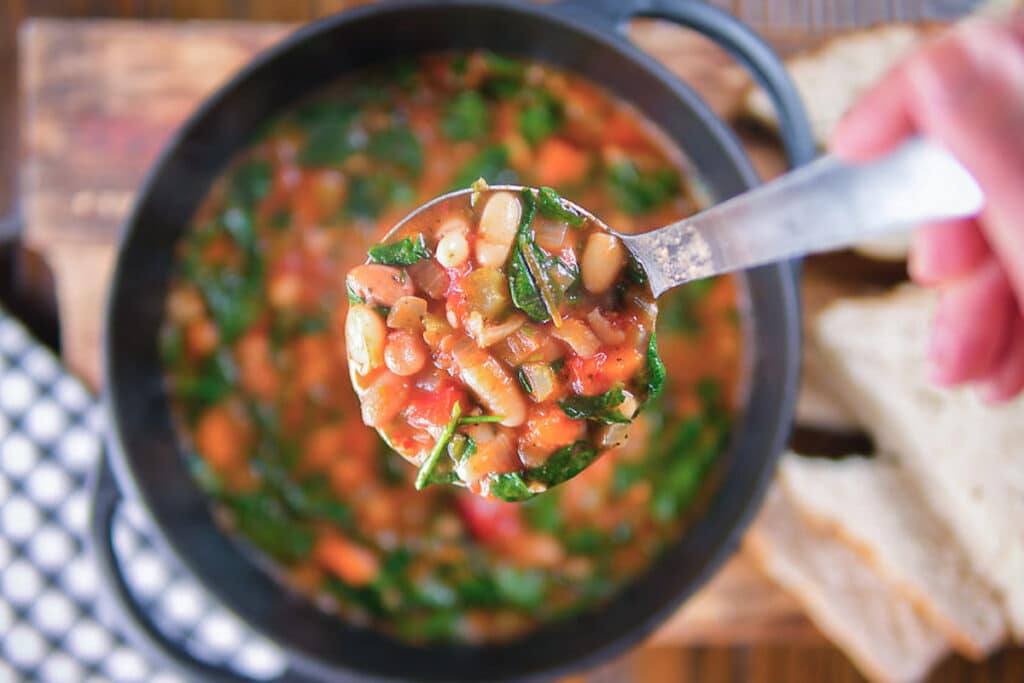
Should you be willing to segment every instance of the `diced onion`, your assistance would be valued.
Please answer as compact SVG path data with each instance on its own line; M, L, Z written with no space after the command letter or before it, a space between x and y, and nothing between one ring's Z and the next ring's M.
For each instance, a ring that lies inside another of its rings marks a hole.
M480 314L474 311L469 316L466 322L466 329L480 347L488 347L503 340L518 330L525 322L525 316L518 314L512 316L504 322L497 325L487 325Z
M423 317L427 310L427 302L422 298L410 296L400 298L390 310L387 319L387 327L394 329L420 329L423 325Z
M538 222L535 226L535 239L538 245L549 251L556 251L560 250L564 241L568 225L562 222L550 221L545 220Z
M587 315L587 320L592 330L601 341L603 343L610 346L617 346L622 344L625 340L626 335L623 331L614 327L601 313L599 309L596 308Z
M530 388L530 394L535 401L540 402L546 401L554 395L557 387L556 375L548 364L531 362L522 365L523 374Z
M595 355L601 346L600 341L585 323L577 319L571 319L563 322L561 327L552 330L552 335L565 343L578 355L582 358L589 358Z
M446 296L449 283L449 278L444 269L433 260L425 259L414 264L407 269L416 285L434 299L441 299Z
M466 297L466 304L469 311L475 311L480 313L485 321L492 322L498 320L507 311L511 304L508 282L506 276L498 268L483 267L475 270L462 281L462 287Z

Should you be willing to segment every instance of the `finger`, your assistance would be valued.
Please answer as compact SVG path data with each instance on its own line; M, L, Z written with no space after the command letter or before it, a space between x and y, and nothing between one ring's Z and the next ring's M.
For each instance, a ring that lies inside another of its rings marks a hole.
M914 118L923 131L941 142L958 158L977 180L986 195L986 207L979 222L1006 270L1019 300L1024 301L1024 225L1020 222L1024 212L1024 193L1021 189L1024 172L1024 63L1024 40L1009 27L989 24L972 24L936 46L926 59L912 61L906 67L906 78L914 103Z
M939 384L950 385L983 378L996 366L1008 344L1010 327L1016 313L1016 306L1005 275L999 263L992 258L970 275L942 288L933 326L929 357L932 367L932 379Z
M830 143L831 152L848 161L865 161L881 155L894 147L913 132L914 128L907 96L904 68L899 66L892 70L875 86L866 93L842 119L833 132Z
M978 389L980 397L988 403L997 403L1006 401L1018 395L1024 387L1024 318L1018 313L1011 334L1010 346L1000 363L985 381Z
M908 268L911 277L920 284L931 285L965 276L976 269L990 257L990 250L984 235L974 219L963 219L931 225L917 230L913 236Z

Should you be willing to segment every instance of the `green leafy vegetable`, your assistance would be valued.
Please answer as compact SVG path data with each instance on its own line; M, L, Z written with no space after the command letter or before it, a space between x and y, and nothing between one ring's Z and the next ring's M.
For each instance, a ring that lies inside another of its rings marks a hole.
M284 230L290 227L292 219L291 213L285 210L278 210L270 217L270 226L276 230Z
M541 89L535 89L524 93L525 103L520 111L518 121L519 131L530 144L537 144L556 132L562 127L564 120L564 112L562 103L549 92Z
M623 160L610 167L608 182L610 191L620 208L631 214L642 213L656 208L678 194L680 182L678 174L674 169L662 168L641 172L630 160Z
M452 183L452 189L460 189L467 188L480 178L484 178L490 184L514 183L517 174L509 168L509 151L502 145L485 148L467 162L456 174Z
M462 415L460 403L456 401L453 406L450 419L444 430L418 471L415 483L415 489L421 490L429 485L431 476L441 456L445 451L454 434Z
M560 499L559 491L553 490L524 502L523 509L527 523L534 529L550 532L556 532L563 524L559 503Z
M535 570L523 570L505 565L496 568L494 575L495 584L500 597L506 602L518 607L526 609L535 609L540 606L545 594L545 583L543 574Z
M433 256L425 243L423 235L419 234L416 238L406 237L397 242L389 244L376 244L369 248L369 257L372 262L386 265L399 266L410 266L424 259L429 259Z
M369 140L367 150L370 155L379 160L393 164L406 171L415 177L419 175L422 170L423 162L423 152L421 143L415 134L407 128L393 128L375 133Z
M532 481L536 481L551 487L574 477L588 467L598 455L589 443L581 440L560 449L550 456L544 465L530 469L527 473L527 478Z
M479 416L464 416L459 419L460 426L463 425L475 424L496 423L502 422L506 416L484 415Z
M646 398L644 402L645 407L658 397L662 391L667 373L666 368L658 353L656 337L656 333L652 333L648 346L646 357L646 373L645 384Z
M230 202L239 204L247 209L251 209L267 195L271 187L272 181L272 171L269 163L265 161L251 161L239 167L231 177L228 198Z
M532 498L535 494L530 491L522 476L518 473L513 473L490 474L487 478L489 493L499 499L508 502L520 502Z
M577 279L578 271L546 252L536 244L531 229L538 205L531 191L525 189L522 194L523 210L521 221L513 246L507 268L507 273L511 295L514 305L536 322L547 322L555 315L569 288Z
M355 176L350 178L345 211L351 216L368 219L376 219L391 205L407 205L414 199L415 195L411 187L389 174L380 173L369 176Z
M702 301L706 297L713 285L715 279L707 279L688 283L669 292L659 299L659 313L658 324L662 329L684 333L690 336L696 336L702 328L699 318L699 308Z
M295 563L307 557L313 545L313 534L311 530L292 519L278 501L272 496L261 490L250 494L226 498L226 502L233 511L239 530L256 545L271 556L285 563Z
M626 277L635 284L646 285L648 281L647 275L640 263L631 253L628 258L625 270Z
M488 133L488 114L487 103L477 91L467 90L458 94L446 108L441 124L444 135L449 139L459 141L480 139Z
M298 154L298 162L305 166L328 166L340 164L358 149L353 143L352 126L359 110L353 105L326 101L321 101L306 106L299 110L296 116L302 127L309 132Z
M346 291L348 300L350 304L364 304L367 302L363 297L359 296L348 282L346 282Z
M517 60L490 53L485 56L485 62L488 68L488 73L483 85L484 92L492 97L506 98L514 96L520 92L524 85L526 69L524 64Z
M533 394L533 388L528 378L525 373L524 369L520 366L516 371L516 377L518 381L525 391L529 394Z
M585 218L570 207L564 204L562 198L556 191L549 187L541 187L538 193L538 207L541 214L548 218L566 223L573 227L578 227L584 224Z
M566 414L573 419L584 419L608 424L617 423L630 423L631 419L621 414L617 408L624 402L625 396L622 386L617 386L605 393L594 396L588 396L576 394L570 396L563 400L559 401L559 405Z
M258 246L252 212L237 206L226 209L220 216L220 223L242 249L248 253L257 252Z

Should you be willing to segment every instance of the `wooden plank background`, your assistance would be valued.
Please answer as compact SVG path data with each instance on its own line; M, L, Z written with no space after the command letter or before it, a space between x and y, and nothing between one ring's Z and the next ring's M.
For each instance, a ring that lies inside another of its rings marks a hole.
M138 2L38 1L24 4L9 1L0 8L0 86L17 82L10 72L13 59L20 59L20 105L11 104L10 90L0 89L0 124L13 121L17 105L22 111L21 211L25 221L24 245L45 257L54 274L61 318L65 359L95 386L98 376L98 343L101 308L119 224L146 167L173 128L201 98L257 50L280 38L289 28L285 24L219 22L104 22L28 21L21 24L20 53L14 51L12 29L25 15L100 16L222 19L236 17L287 22L318 16L355 3L312 0L293 2L188 1ZM789 598L772 587L739 558L656 634L649 646L584 678L588 681L760 681L861 680L843 657L822 642ZM753 22L785 52L811 43L843 27L890 18L930 18L956 10L957 2L919 3L789 0L719 2ZM636 41L697 85L717 109L726 112L746 81L721 52L671 26L646 21L633 30ZM951 658L936 674L934 680L1024 681L1024 655L1001 654L979 668ZM16 157L9 124L0 131L0 180L13 178ZM768 175L778 171L779 164L771 152L759 156Z

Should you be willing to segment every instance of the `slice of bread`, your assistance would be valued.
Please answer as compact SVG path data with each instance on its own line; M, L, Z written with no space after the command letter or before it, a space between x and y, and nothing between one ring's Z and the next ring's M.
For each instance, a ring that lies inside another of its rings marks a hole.
M953 533L974 568L998 592L1015 637L1024 640L1024 397L1002 406L983 405L970 389L945 389L934 386L927 377L925 352L935 300L935 293L907 285L883 297L844 300L834 303L818 316L814 326L814 341L832 370L827 376L838 399L843 400L871 433L882 452L889 453L917 486L926 503Z
M842 542L805 524L781 491L777 487L770 492L760 513L744 540L744 549L766 574L800 602L811 620L841 649L846 653L866 677L877 682L906 683L921 680L948 649L945 639L916 612L909 600L882 579L857 552Z
M878 81L895 64L919 44L928 31L933 29L907 23L897 23L867 28L839 35L813 50L798 54L784 62L805 104L815 140L823 148L839 120L860 96ZM760 87L751 87L743 99L743 110L745 114L761 123L772 127L776 125L775 112L767 95Z
M982 659L1002 642L1006 634L1005 618L994 592L974 571L949 530L922 501L913 480L893 462L859 457L831 460L801 457L791 453L783 457L779 472L779 481L788 499L804 518L820 530L838 537L853 547L928 619L961 654L976 660Z

